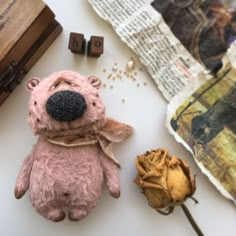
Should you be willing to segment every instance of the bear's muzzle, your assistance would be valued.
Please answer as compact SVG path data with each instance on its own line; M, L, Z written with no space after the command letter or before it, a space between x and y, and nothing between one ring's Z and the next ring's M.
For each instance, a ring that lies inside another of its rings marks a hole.
M79 93L74 91L67 90L64 90L57 92L50 96L47 101L46 104L46 110L49 115L54 119L58 121L65 122L73 121L74 120L82 116L84 113L86 109L86 102L83 96Z

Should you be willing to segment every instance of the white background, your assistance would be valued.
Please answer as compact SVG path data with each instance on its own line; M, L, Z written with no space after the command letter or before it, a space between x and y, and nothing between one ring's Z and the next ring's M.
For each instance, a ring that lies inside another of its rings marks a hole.
M109 25L97 16L87 1L83 0L58 1L54 0L46 0L64 29L62 33L28 74L24 81L34 76L44 77L54 71L65 69L71 69L86 75L98 75L107 86L100 91L107 109L107 115L132 125L135 129L134 134L124 142L114 147L114 151L122 166L120 171L121 183L121 197L117 200L110 197L105 188L101 201L91 214L80 222L71 222L67 219L59 223L55 223L48 221L39 215L30 204L28 193L20 200L14 199L14 185L19 170L24 159L31 150L36 140L26 122L28 112L27 107L29 93L24 89L24 82L17 88L0 108L0 236L11 236L15 235L54 236L74 235L93 236L105 236L132 235L139 236L176 235L187 236L195 234L180 208L176 208L174 213L169 216L162 216L148 206L146 199L137 186L133 183L136 173L134 162L136 156L148 150L164 147L168 148L171 153L188 161L193 173L197 175L197 189L194 197L200 201L196 206L190 199L186 203L205 235L236 235L236 208L231 202L223 197L200 171L189 153L170 135L165 127L165 123L167 103L164 99L149 75L144 71L138 73L136 83L123 76L123 81L108 80L107 76L115 62L122 71L132 55L135 59L137 67L141 67L135 55L118 37ZM93 35L101 35L105 37L105 50L103 55L97 59L72 54L68 49L69 32L83 33L87 40ZM103 69L107 69L108 73L103 73ZM142 85L146 82L147 86Z

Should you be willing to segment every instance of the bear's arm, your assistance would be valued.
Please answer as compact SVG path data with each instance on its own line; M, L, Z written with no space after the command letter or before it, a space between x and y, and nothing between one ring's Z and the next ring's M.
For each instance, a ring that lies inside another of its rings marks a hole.
M25 159L18 175L15 187L15 197L18 199L22 197L28 189L29 188L30 180L30 175L33 163L33 156L34 155L30 154Z
M100 153L100 158L103 169L104 175L105 175L106 185L108 189L111 196L115 198L118 198L120 195L120 180L118 172L118 166L113 160L106 156L106 155L102 150Z

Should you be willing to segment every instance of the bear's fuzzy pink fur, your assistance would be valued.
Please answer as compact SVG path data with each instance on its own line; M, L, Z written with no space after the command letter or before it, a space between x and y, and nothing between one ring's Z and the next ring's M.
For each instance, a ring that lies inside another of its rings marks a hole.
M128 125L116 121L105 116L105 108L101 98L98 92L101 82L98 78L94 77L87 78L73 71L59 71L42 80L36 78L30 80L27 84L27 88L31 91L31 95L29 103L29 117L28 122L35 134L39 136L37 143L34 146L32 151L24 161L16 182L15 191L15 195L18 199L22 197L29 188L30 192L30 198L33 206L41 215L50 220L55 221L60 221L64 219L67 212L70 220L77 221L83 218L95 207L101 196L101 191L104 180L110 193L114 198L118 198L120 194L120 185L118 171L118 164L113 155L111 146L113 142L119 142L132 133L132 128ZM86 102L86 110L82 116L72 121L67 122L54 120L46 111L45 105L49 97L58 91L74 91L81 94L84 98Z

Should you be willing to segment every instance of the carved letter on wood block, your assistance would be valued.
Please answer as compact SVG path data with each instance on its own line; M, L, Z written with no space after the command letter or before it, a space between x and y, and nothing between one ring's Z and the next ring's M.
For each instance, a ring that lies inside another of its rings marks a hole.
M85 45L86 39L85 41L84 36L83 34L75 33L70 33L69 46L68 46L71 51L71 52L80 54L84 54L85 52Z
M87 51L88 56L95 57L99 57L102 53L103 55L104 43L104 38L99 36L91 36L90 41L88 43L88 53Z

